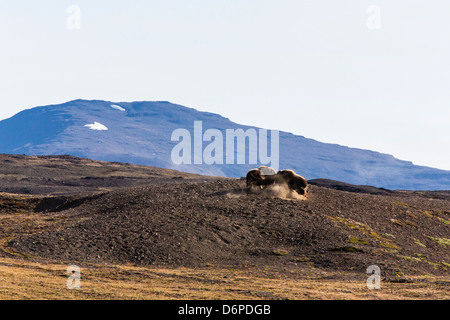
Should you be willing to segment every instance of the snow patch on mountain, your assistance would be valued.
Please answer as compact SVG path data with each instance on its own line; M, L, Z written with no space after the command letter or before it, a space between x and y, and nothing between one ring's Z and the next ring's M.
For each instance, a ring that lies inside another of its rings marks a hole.
M108 128L102 124L97 122L92 123L94 124L88 124L84 126L87 127L92 130L103 131L109 130L108 129Z
M125 112L127 110L122 107L117 105L116 105L111 105L110 107L117 110Z

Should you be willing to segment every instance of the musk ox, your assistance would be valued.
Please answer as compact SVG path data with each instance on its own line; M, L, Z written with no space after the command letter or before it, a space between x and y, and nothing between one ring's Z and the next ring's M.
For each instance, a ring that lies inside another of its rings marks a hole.
M277 172L272 168L264 166L262 166L257 169L253 169L248 172L246 178L247 187L249 188L253 187L257 187L261 188L271 184L275 183Z
M246 184L248 188L257 187L263 186L262 185L263 177L262 177L260 169L252 169L247 173L246 180Z
M263 166L262 166L257 169L253 169L249 171L246 177L247 187L250 188L256 187L260 188L264 188L271 185L287 185L289 189L295 191L300 195L306 195L308 191L308 185L307 180L303 177L297 174L292 170L281 170L275 173L275 169Z
M291 190L295 190L298 194L302 195L306 195L308 191L308 184L305 178L297 174L292 170L281 170L277 172L277 182L282 183L284 183L283 182L287 184Z

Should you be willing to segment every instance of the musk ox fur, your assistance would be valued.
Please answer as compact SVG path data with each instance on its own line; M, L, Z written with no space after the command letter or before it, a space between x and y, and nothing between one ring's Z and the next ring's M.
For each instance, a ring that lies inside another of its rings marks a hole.
M258 187L262 186L262 182L263 180L260 169L252 169L247 173L246 180L247 188Z
M272 168L264 166L262 166L257 169L253 169L248 172L246 178L247 187L249 188L256 187L262 188L268 185L275 183L277 172Z
M303 177L297 174L292 170L281 170L277 172L277 177L280 182L284 182L288 185L290 189L295 191L299 194L301 195L305 195L308 191L308 185L307 180Z
M292 170L281 170L277 172L272 168L262 166L257 169L253 169L249 171L246 177L247 188L251 189L256 187L259 189L263 189L268 186L275 185L287 185L290 190L294 191L300 195L306 195L308 191L308 184L305 178L297 174Z

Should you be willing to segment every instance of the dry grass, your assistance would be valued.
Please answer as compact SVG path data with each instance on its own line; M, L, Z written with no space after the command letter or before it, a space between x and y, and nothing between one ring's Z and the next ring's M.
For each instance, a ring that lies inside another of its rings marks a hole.
M205 268L201 269L142 267L115 265L107 266L93 265L81 266L81 289L68 290L66 286L67 276L66 271L67 265L52 263L35 262L24 259L0 258L0 300L27 299L63 300L70 299L97 300L111 300L145 299L158 300L163 299L216 300L290 299L294 300L309 299L450 299L448 278L415 278L413 282L405 283L382 282L381 290L369 290L366 286L366 275L361 275L361 280L333 280L338 275L306 269L302 272L280 273L273 270L242 270L219 268Z

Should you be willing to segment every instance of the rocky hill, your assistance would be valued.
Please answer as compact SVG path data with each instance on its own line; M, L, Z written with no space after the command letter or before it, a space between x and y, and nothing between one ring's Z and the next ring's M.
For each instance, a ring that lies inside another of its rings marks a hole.
M196 176L163 169L134 166L132 171L124 164L108 163L70 157L4 157L1 161L9 160L10 172L23 168L22 177L33 183L36 195L0 194L1 238L0 254L40 259L44 258L71 263L110 263L165 266L185 266L194 267L217 266L289 268L304 267L331 270L364 272L371 265L378 265L385 275L446 275L450 268L449 241L450 209L450 192L394 191L327 181L315 181L307 198L303 200L288 200L274 192L248 193L243 180ZM52 179L53 195L42 195L48 181L38 179L43 173ZM2 188L13 178L3 173L0 177ZM123 185L117 185L117 174L122 176ZM104 177L100 184L92 185L99 177ZM67 181L72 181L72 189L67 187ZM138 184L134 185L136 177L140 177ZM86 180L86 171L91 178Z

